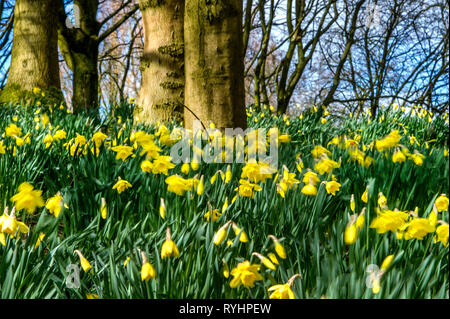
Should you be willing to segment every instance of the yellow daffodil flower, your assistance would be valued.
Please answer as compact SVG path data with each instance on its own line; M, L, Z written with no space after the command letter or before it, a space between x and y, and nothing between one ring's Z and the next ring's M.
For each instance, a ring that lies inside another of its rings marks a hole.
M156 276L156 272L154 268L147 260L147 258L144 252L142 251L140 251L142 259L141 276L141 280L144 281L149 281L150 279L154 279Z
M245 261L240 263L233 269L232 268L231 274L234 278L231 280L230 285L231 288L236 288L243 284L246 287L250 288L254 287L254 282L257 281L263 280L262 276L259 273L260 265L252 264L251 265L249 261Z
M132 185L132 184L125 180L122 180L119 176L119 180L116 183L112 188L112 189L116 189L119 194L123 192L127 189L133 186Z
M162 246L161 251L161 259L162 259L170 257L179 257L179 252L178 248L173 240L172 241L171 235L170 228L167 228L166 235L166 239Z
M11 198L11 201L15 203L15 208L19 211L23 209L28 210L26 211L31 214L39 207L44 207L44 202L41 196L42 192L41 190L34 190L33 186L26 181L19 186L18 190L19 192Z
M60 193L59 191L56 195L48 199L45 206L47 210L57 218L59 215L63 206L64 206L63 197Z

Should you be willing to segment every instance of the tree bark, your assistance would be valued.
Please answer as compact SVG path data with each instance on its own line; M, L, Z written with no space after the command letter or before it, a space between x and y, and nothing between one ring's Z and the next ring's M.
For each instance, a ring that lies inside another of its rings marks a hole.
M242 23L243 5L242 0L188 0L186 4L185 21L184 28L186 72L185 105L202 121L205 126L212 122L219 128L246 128L246 121L244 93L244 69ZM185 128L192 129L195 116L185 108Z
M89 44L85 46L83 52L72 52L74 64L73 65L73 91L72 102L75 109L90 108L94 108L98 107L99 96L98 87L98 71L97 67L98 51L98 45L89 45Z
M134 115L135 120L150 124L158 121L163 122L168 122L176 118L181 119L183 115L184 93L184 32L184 0L168 0L164 1L146 0L140 0L139 4L142 15L144 30L144 51L141 60L141 85L138 99L136 105Z
M7 101L20 102L26 92L31 90L36 87L62 98L59 71L57 44L57 33L54 27L56 19L55 5L54 0L16 0L15 4L14 13L13 43L11 55L11 63L8 80L5 89L1 94L1 101Z

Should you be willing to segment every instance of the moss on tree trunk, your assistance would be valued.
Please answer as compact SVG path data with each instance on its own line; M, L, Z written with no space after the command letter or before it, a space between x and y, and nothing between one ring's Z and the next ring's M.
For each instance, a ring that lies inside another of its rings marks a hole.
M51 92L51 95L56 99L62 100L59 71L57 44L57 32L55 28L56 14L55 8L53 0L16 0L14 11L14 20L13 43L11 55L11 64L6 87L0 94L0 101L18 103L29 100L33 95L31 92L33 88L37 87L41 89L45 92Z

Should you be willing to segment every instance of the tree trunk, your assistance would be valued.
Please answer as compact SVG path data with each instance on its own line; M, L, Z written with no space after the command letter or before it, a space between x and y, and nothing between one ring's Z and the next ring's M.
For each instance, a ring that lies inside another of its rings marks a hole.
M68 66L73 73L73 78L72 107L76 111L86 108L97 108L99 99L98 92L98 73L97 64L99 45L98 34L100 29L100 25L96 19L98 7L98 1L74 0L74 6L78 9L77 14L79 14L79 25L75 27L69 27L66 23L66 16L63 1L58 0L57 7L59 17L58 24L58 42L61 53Z
M243 5L242 0L188 0L186 4L185 21L184 28L186 72L185 105L202 121L205 126L212 122L219 128L246 128L246 119L244 93L244 69L242 23ZM196 118L189 110L185 109L185 127L191 129Z
M82 52L73 52L73 89L72 104L73 102L74 109L93 108L97 108L98 106L99 95L98 90L98 71L97 67L98 49L98 44L94 43L92 46L86 45Z
M183 34L184 0L174 0L158 1L140 0L139 3L142 15L144 28L144 51L141 60L141 87L135 109L134 117L136 121L140 121L150 124L158 121L168 122L176 118L181 119L183 115L184 93L184 53Z
M99 100L99 80L97 63L100 43L116 30L129 18L138 10L138 6L134 5L126 12L121 14L120 18L109 25L113 18L118 16L130 3L129 1L124 2L120 5L114 7L120 9L106 17L102 22L97 21L97 16L100 0L74 0L73 3L77 26L70 26L66 23L68 18L65 12L65 4L64 0L54 0L57 8L58 16L57 24L58 36L58 42L62 56L73 73L73 90L72 103L74 111L86 108L97 108ZM102 28L108 24L108 28Z
M57 44L57 33L55 28L56 14L54 0L16 0L15 4L14 13L13 45L11 55L11 63L8 80L5 89L1 94L1 101L7 101L20 102L20 100L26 96L26 92L31 90L36 87L62 98L59 71Z
M278 94L277 109L278 114L284 114L287 112L289 104L290 98L291 96L284 92L281 95L280 91Z

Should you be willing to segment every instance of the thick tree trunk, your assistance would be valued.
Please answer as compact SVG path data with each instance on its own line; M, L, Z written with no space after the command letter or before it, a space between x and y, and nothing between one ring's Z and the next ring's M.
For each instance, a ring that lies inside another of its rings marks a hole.
M13 45L11 55L11 63L8 80L5 89L1 94L1 100L19 102L17 98L23 98L24 92L31 91L35 86L45 91L50 90L50 92L57 95L61 94L60 83L57 44L57 33L55 28L56 14L54 0L16 0L15 4L14 13Z
M73 73L73 80L72 105L75 112L87 108L97 108L99 99L98 88L98 70L97 65L99 45L98 33L100 29L100 25L96 19L98 7L98 1L75 0L74 3L78 11L80 26L69 28L66 23L66 16L63 1L57 0L57 8L59 17L58 24L58 42L61 53L68 66Z
M184 91L184 53L183 34L184 0L168 0L164 1L140 0L139 3L142 14L144 29L144 51L141 60L141 86L134 114L135 120L144 122L149 124L157 121L168 122L175 118L181 119L183 115Z
M97 108L98 106L99 95L98 90L98 71L97 67L98 49L98 44L96 43L90 46L85 46L83 52L73 52L73 91L72 102L75 109L92 108Z
M279 92L277 104L277 113L280 114L285 114L287 111L289 105L290 97L292 97L284 92L281 95Z
M246 121L244 93L244 69L242 27L242 0L216 0L212 1L198 0L190 0L186 2L185 23L185 70L186 74L185 105L206 125L213 121L217 128L246 128ZM195 117L189 110L185 109L185 128L192 128Z

